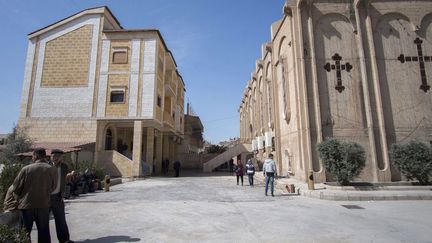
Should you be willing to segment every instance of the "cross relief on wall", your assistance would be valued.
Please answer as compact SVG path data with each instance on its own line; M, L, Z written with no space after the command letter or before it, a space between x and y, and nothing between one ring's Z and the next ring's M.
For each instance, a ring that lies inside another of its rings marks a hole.
M336 62L334 64L326 63L326 65L324 67L325 70L327 70L327 72L331 72L331 70L336 70L336 74L337 80L335 88L340 94L345 88L342 84L342 71L344 70L348 72L350 72L352 69L353 68L351 64L349 63L341 64L342 57L337 53L336 53L332 56L332 60Z
M421 77L421 82L420 89L424 91L426 93L430 89L430 85L428 85L427 80L427 78L425 68L425 62L432 62L432 56L423 56L422 43L424 42L419 38L417 37L414 41L414 43L417 47L417 56L406 56L402 53L398 58L398 59L401 63L410 62L418 62L419 64L420 73Z

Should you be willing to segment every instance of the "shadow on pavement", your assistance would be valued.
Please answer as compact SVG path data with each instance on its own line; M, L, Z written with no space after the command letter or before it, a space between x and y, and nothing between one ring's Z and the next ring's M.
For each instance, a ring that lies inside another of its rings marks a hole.
M186 170L180 170L180 177L215 177L232 176L233 174L229 172L214 172L206 173L201 171L203 170L190 170L184 169ZM164 175L157 175L153 177L177 178L173 176L175 175L174 174L173 171L170 170L168 174Z
M132 238L129 236L105 236L107 237L102 237L94 239L87 239L83 241L76 241L74 242L89 243L108 243L127 242L137 242L141 240L142 239L136 238Z

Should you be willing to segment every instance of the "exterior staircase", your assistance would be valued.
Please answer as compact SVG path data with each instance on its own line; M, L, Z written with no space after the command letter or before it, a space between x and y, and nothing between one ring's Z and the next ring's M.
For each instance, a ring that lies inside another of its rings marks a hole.
M111 177L132 177L133 163L134 162L122 154L114 150L110 150L108 151L99 151L98 154L98 165L104 168L105 169L107 173L111 175Z
M226 151L224 153L220 154L214 158L203 164L203 172L211 172L216 168L221 165L225 163L234 157L235 157L243 153L250 153L252 152L252 148L251 144L241 143L238 144L230 148Z

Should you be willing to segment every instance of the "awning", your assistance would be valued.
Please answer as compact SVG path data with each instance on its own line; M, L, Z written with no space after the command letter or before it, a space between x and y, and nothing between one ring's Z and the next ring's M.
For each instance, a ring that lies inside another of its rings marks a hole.
M62 143L42 142L38 142L40 143L35 143L32 147L32 149L39 148L45 148L47 156L50 156L52 150L57 149L61 150L65 153L77 152L83 150L79 147L89 144L89 142L66 142ZM31 151L27 152L21 153L16 154L16 156L32 157L33 152Z

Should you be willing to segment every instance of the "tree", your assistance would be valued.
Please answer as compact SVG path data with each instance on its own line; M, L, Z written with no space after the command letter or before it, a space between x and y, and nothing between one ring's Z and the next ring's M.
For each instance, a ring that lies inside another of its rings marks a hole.
M422 142L412 141L406 144L393 144L391 148L390 153L392 160L394 164L405 177L409 180L417 179L420 184L424 185L429 183L432 172L432 147Z
M4 149L0 154L0 164L11 164L22 163L21 159L15 155L19 153L31 151L32 141L26 133L25 129L15 126L12 131L5 140L6 147Z
M317 145L317 149L319 153L319 155L323 162L326 170L336 176L338 182L342 185L348 185L351 180L356 176L360 174L365 165L365 152L363 148L358 144L353 142L347 142L341 141L335 138L331 138L324 141Z
M214 145L210 145L212 146L208 147L207 152L210 153L222 153L226 151L226 147L224 146Z
M27 162L24 160L22 160L15 155L19 153L31 151L32 143L25 130L15 126L10 134L6 137L6 146L4 150L0 154L0 164L4 165L0 174L0 211L4 210L3 209L3 200L6 193L9 187L13 182L15 178L23 166Z

